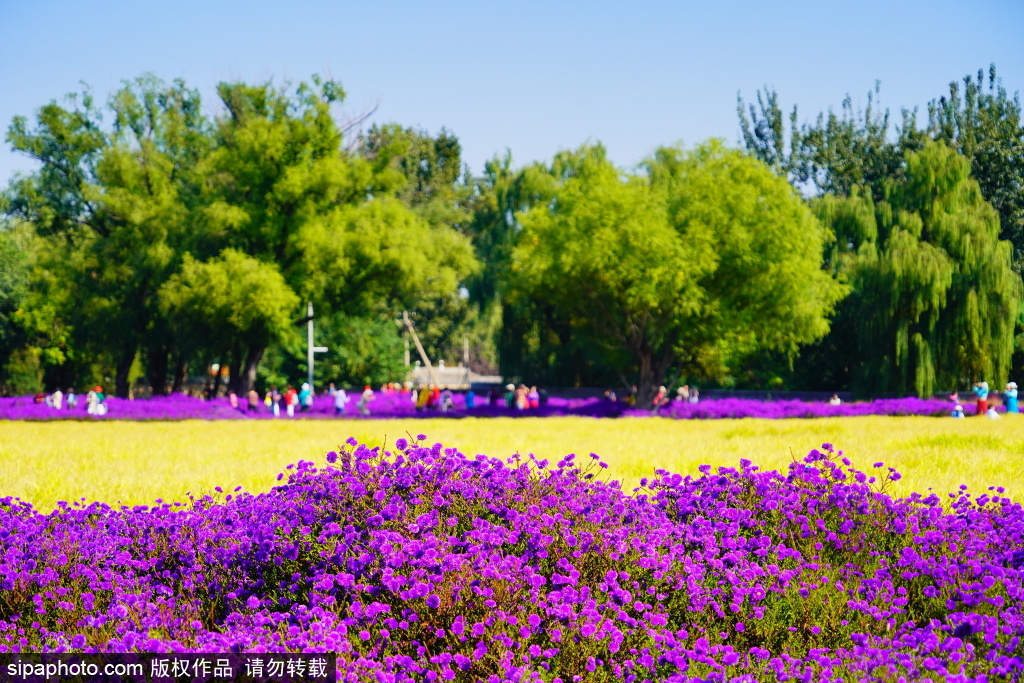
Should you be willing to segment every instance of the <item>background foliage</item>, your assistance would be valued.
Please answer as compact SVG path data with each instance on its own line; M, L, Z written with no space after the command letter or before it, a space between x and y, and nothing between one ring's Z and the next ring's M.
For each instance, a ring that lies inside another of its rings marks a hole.
M11 121L5 140L39 162L37 171L14 178L0 200L0 392L22 393L103 383L123 397L135 386L149 386L157 394L183 389L188 380L221 381L205 372L213 363L229 367L228 388L237 391L298 382L305 374L305 302L315 303L318 342L331 350L316 367L316 384L364 385L404 379L404 342L397 320L408 311L430 358L541 386L636 386L642 404L663 384L745 388L853 390L863 395L919 394L965 388L979 378L996 385L1024 369L1020 273L1024 258L1024 140L1018 94L1008 95L993 68L966 77L928 105L927 120L906 109L895 126L875 84L865 111L854 111L851 98L810 122L783 113L777 92L758 92L755 105L738 102L743 151L713 140L692 148L663 147L632 172L612 166L599 142L517 169L509 152L495 157L478 177L462 166L460 140L445 128L436 135L392 122L350 135L360 122L338 121L341 84L315 76L297 85L221 83L218 114L208 115L196 89L146 75L127 82L102 103L88 89Z

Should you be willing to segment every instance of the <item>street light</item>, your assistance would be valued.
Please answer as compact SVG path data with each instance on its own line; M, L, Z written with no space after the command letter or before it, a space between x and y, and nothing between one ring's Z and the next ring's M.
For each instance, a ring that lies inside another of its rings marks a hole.
M312 302L307 302L307 356L308 382L311 393L314 389L313 379L314 371L314 353L326 353L329 348L322 346L314 346L313 341L314 335L313 322L314 318Z

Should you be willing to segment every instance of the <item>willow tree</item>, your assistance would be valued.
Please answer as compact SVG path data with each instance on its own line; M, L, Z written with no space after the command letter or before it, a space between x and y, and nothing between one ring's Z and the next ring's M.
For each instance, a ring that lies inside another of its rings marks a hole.
M999 239L999 215L983 198L977 183L971 179L968 160L941 143L928 143L921 152L905 154L905 180L887 184L884 200L875 203L866 192L854 190L849 197L828 196L816 203L818 214L837 237L829 258L838 275L848 279L854 290L844 306L847 319L855 322L859 359L854 374L854 387L862 393L930 395L938 388L951 389L968 380L984 379L998 383L1005 379L1013 350L1013 333L1024 295L1019 277L1013 272L1011 243Z
M929 122L926 132L934 139L943 141L967 157L971 164L972 177L977 180L983 195L1000 214L1001 237L1013 243L1019 270L1024 254L1024 130L1019 93L1008 94L997 75L994 63L988 69L986 86L985 71L979 70L975 77L969 74L962 79L962 85L954 81L949 84L949 95L930 102L928 106Z

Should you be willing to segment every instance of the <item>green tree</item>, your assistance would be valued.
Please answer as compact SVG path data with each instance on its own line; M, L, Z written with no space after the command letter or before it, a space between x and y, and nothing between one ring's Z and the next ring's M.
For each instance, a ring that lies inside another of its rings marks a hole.
M825 196L815 205L820 217L836 233L829 263L852 284L853 293L843 306L846 319L854 320L858 350L853 386L862 393L931 395L937 388L955 388L965 379L1005 380L1013 348L1014 328L1021 308L1022 284L1012 267L1010 242L999 240L999 218L995 210L985 201L976 182L970 178L970 162L942 143L928 143L920 153L907 152L905 179L887 184L885 200L875 203L868 193L854 189L850 197Z
M426 132L402 127L397 124L374 125L361 139L358 148L359 155L373 163L379 176L390 170L390 184L395 187L395 196L433 223L452 225L464 223L468 216L463 202L472 188L459 182L464 173L461 160L461 144L456 136L443 128L435 138Z
M23 153L39 163L39 170L33 174L16 176L7 192L7 214L27 221L42 235L64 235L83 226L100 234L109 234L110 228L101 209L85 197L86 187L96 182L96 169L102 150L108 145L108 134L102 130L102 116L90 91L86 88L82 93L67 95L67 108L52 100L37 112L35 128L30 128L28 117L18 116L13 119L5 137L12 149Z
M13 147L41 161L39 172L15 179L3 200L7 215L31 227L42 246L33 253L24 329L66 345L35 356L43 369L74 375L114 375L117 395L128 395L129 380L143 359L156 393L164 390L171 360L179 380L189 359L231 365L235 391L248 390L267 345L284 339L275 327L241 324L234 317L199 325L199 315L226 316L225 301L245 301L236 289L211 291L205 301L195 294L172 306L158 294L189 258L189 278L200 278L199 264L217 272L241 268L236 257L251 258L275 295L270 303L315 301L319 310L358 319L392 320L394 312L426 300L450 301L475 263L470 246L445 216L461 210L452 198L449 166L457 167L457 141L446 132L434 144L435 170L417 179L414 189L401 170L343 149L341 133L330 108L344 96L339 84L315 78L290 91L266 85L221 84L218 89L226 112L211 123L202 115L198 94L179 81L168 85L148 75L124 85L107 103L113 121L107 128L88 91L65 106L53 103L41 108L33 127L23 116L14 120L7 137ZM279 291L272 272L280 277L288 292ZM189 281L174 280L179 290Z
M215 148L202 166L206 177L204 219L210 232L221 236L219 243L278 268L285 283L303 300L315 301L318 309L359 318L369 316L390 318L395 310L458 288L460 280L474 265L469 242L446 224L431 224L394 197L404 178L388 166L341 150L341 134L330 110L344 96L339 84L314 78L312 84L300 84L292 94L268 85L222 84L218 90L228 112L216 122ZM234 373L236 391L245 392L256 377L256 367L248 362ZM263 356L263 338L239 341L249 348L243 357L256 362Z
M21 331L14 318L21 306L27 294L29 274L25 255L6 230L0 230L0 358L6 358L21 342Z
M0 390L4 395L29 393L40 389L41 370L37 353L30 353L26 348L27 334L23 328L22 309L28 297L29 269L26 255L7 230L0 230L0 357L4 363L0 370ZM26 382L26 361L29 366L28 377L30 381Z
M474 215L476 183L462 166L460 142L456 136L444 128L434 137L423 131L390 124L372 127L360 140L359 153L380 169L386 169L402 176L394 195L434 229L449 227L462 235L472 235L470 224ZM478 299L469 299L468 289L461 291L443 291L434 297L423 297L413 303L408 311L429 358L455 360L461 357L464 337L473 340L470 365L477 370L493 370L497 360L493 340L496 330L484 312L486 305ZM467 275L467 283L478 275L475 269Z
M508 152L487 162L483 176L475 179L475 191L472 196L473 217L469 229L481 267L467 283L470 299L479 306L481 323L492 328L501 373L510 379L551 386L597 386L621 381L621 373L611 369L600 358L600 352L574 335L568 318L545 299L506 295L513 253L523 231L518 216L536 206L545 205L553 199L561 183L573 176L589 155L605 155L600 145L578 151L564 151L557 154L550 164L535 163L518 170L512 169L512 156Z
M867 96L867 108L855 112L850 96L844 98L840 113L820 113L813 123L800 123L796 105L788 117L788 128L775 90L757 91L757 105L738 99L738 113L742 139L748 151L812 193L848 196L854 187L869 188L875 201L884 200L887 183L903 179L905 152L921 150L927 140L943 141L966 157L985 199L1000 213L1001 238L1013 242L1016 264L1024 257L1024 135L1019 94L1009 95L997 75L994 63L988 69L987 84L984 70L949 84L949 95L931 101L928 106L928 123L923 127L918 123L916 110L902 109L902 125L892 128L889 109L878 110L879 84Z
M799 123L798 108L794 106L789 116L788 132L776 91L767 89L757 92L757 106L747 105L739 95L737 109L743 142L748 152L811 193L848 195L855 186L870 188L877 199L883 197L885 181L901 176L903 148L917 149L920 145L914 111L903 110L903 126L895 131L895 136L890 130L890 114L888 108L878 112L876 101L880 93L880 84L876 82L874 91L867 93L867 107L862 111L855 111L849 94L843 101L840 112L819 113L814 123Z
M945 142L965 156L970 163L972 176L978 183L983 196L999 212L1001 228L1000 237L1014 244L1015 262L1019 265L1024 255L1024 129L1022 125L1020 96L1017 92L1010 98L997 75L995 65L991 64L988 71L987 87L982 69L977 72L976 78L968 74L963 80L963 90L957 82L950 83L948 96L934 100L928 105L929 119L927 133L930 138Z
M146 294L139 307L140 311L136 324L140 348L153 392L159 395L166 393L170 361L175 359L175 390L180 389L186 359L172 333L172 326L160 313L156 293L161 283L180 267L183 254L200 250L210 239L203 232L199 215L202 185L201 162L209 152L212 144L212 127L202 112L200 95L178 79L169 86L148 74L125 86L111 98L114 130L118 143L100 168L107 206L121 216L126 225L134 225L133 238L145 243L145 261L138 264L134 272ZM133 247L127 243L123 245L129 252Z
M141 346L166 347L166 336L156 310L156 290L175 269L191 223L193 168L204 152L207 129L200 111L199 95L179 81L169 86L149 75L126 84L110 98L108 107L114 118L110 131L101 129L101 116L87 92L67 110L53 102L41 109L33 129L22 116L15 119L6 137L13 147L41 161L40 171L15 180L8 193L11 213L31 224L39 236L50 241L51 257L45 262L55 275L55 286L74 292L74 297L55 296L63 305L54 316L74 332L74 346L95 357L109 353L113 358L116 395L127 396L129 375ZM162 390L164 373L159 373L158 392Z
M638 400L645 404L673 366L706 377L720 376L761 348L794 354L798 345L821 337L827 330L826 315L842 291L821 268L823 230L792 188L762 163L713 142L688 153L675 149L661 149L647 165L645 176L624 176L607 161L601 148L581 149L551 201L519 216L523 229L513 253L510 287L514 295L548 303L570 323L573 335L601 353L600 361L638 384Z
M191 338L204 341L207 348L214 339L227 344L227 356L232 368L251 368L254 373L267 347L284 339L293 326L293 316L301 302L274 265L265 263L232 249L226 249L219 256L204 262L195 261L191 256L186 256L180 272L173 275L161 287L158 296L162 312L173 319L177 328ZM201 347L189 351L201 352ZM250 388L254 376L248 380Z
M739 374L746 362L760 354L771 353L790 362L797 354L801 345L820 339L828 332L828 317L847 290L823 270L823 252L828 233L789 184L757 160L713 141L688 153L676 148L661 148L645 166L654 186L664 188L672 223L690 241L701 241L704 262L687 266L700 272L697 280L706 300L697 317L688 322L680 354L682 371L700 378L719 380Z
M562 184L549 207L538 206L519 217L524 229L513 255L510 284L512 295L548 304L572 326L572 332L603 355L599 361L637 379L641 400L651 400L653 389L669 369L682 331L682 321L696 312L701 298L692 273L683 264L698 260L670 224L665 201L641 178L624 178L606 159L603 148L580 149L581 163L576 173Z
M407 369L404 364L404 344L397 325L393 320L380 316L353 317L337 313L316 316L316 343L328 346L328 353L318 356L314 366L314 383L321 387L331 383L344 387L378 386L384 383L403 379ZM260 385L265 386L271 384L282 386L307 375L307 357L305 328L293 327L282 342L270 347L259 369Z
M89 89L67 96L65 106L53 100L36 113L34 128L23 115L13 119L5 138L14 151L25 153L40 165L35 173L16 175L4 193L4 212L11 222L26 226L38 239L26 239L36 247L26 252L30 266L29 293L20 306L19 325L26 335L24 352L13 359L22 366L30 359L32 371L18 370L22 378L32 375L34 387L50 362L63 365L74 355L65 334L60 349L47 331L51 329L69 332L74 329L69 319L76 310L70 305L68 281L73 275L70 263L82 235L109 235L113 229L104 211L85 195L96 180L96 168L110 137L102 128L102 115ZM41 352L44 348L50 351L45 357Z

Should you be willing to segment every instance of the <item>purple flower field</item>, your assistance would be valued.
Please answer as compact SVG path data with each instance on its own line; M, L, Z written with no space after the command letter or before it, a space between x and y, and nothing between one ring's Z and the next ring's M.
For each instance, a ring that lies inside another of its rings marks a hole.
M45 516L17 499L0 497L0 651L159 652L296 651L337 652L342 681L973 681L1020 680L1024 673L1024 509L998 494L889 497L884 484L900 475L880 462L862 473L827 443L783 472L762 472L748 460L691 478L660 471L629 494L601 477L604 465L596 456L550 463L529 457L503 461L399 440L391 447L371 449L352 440L320 470L307 461L290 468L287 482L262 495L237 492L150 507L67 506Z
M695 404L675 402L661 409L659 415L680 419L762 418L769 419L839 417L877 415L904 416L912 415L925 416L949 416L954 405L947 400L909 397L897 399L879 399L872 401L847 403L835 406L824 403L813 403L796 400L760 401L745 399L728 399L708 400ZM974 415L977 407L973 402L962 404L966 415ZM628 410L623 413L631 416L651 413L647 411Z
M937 399L901 398L849 403L836 406L798 401L761 401L746 399L704 400L696 404L674 402L656 412L631 409L625 404L609 402L600 398L581 399L551 398L545 406L530 410L511 410L501 406L488 406L485 399L478 398L475 409L467 411L463 395L454 396L455 409L445 413L435 410L417 411L407 395L378 393L369 404L370 418L445 417L492 417L585 416L594 417L649 416L653 414L678 419L755 418L798 418L885 415L949 416L952 406L949 402ZM225 397L208 402L178 394L167 397L156 397L144 400L106 399L108 413L100 418L88 415L83 400L74 410L56 410L41 403L35 403L32 397L0 398L0 420L94 419L98 420L275 419L262 403L256 412L232 408ZM309 412L297 411L294 419L325 418L337 417L331 397L317 396ZM360 418L354 396L341 416L348 418ZM974 414L974 403L964 403L967 415ZM282 410L281 419L287 419Z

